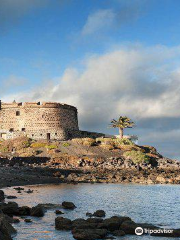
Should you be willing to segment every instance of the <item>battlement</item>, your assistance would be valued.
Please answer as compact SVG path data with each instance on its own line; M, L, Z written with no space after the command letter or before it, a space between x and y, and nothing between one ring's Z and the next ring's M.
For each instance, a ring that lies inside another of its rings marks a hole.
M56 108L71 109L75 111L77 111L77 108L73 106L67 104L54 102L24 102L25 103L20 102L18 103L14 101L15 102L9 103L0 102L1 107L0 108L0 109L7 108Z

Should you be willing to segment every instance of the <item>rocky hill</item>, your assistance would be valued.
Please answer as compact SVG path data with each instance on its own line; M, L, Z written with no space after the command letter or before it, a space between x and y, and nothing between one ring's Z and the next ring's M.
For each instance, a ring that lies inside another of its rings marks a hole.
M129 140L125 139L119 140L121 139L99 138L95 139L89 138L83 138L73 139L69 141L36 141L25 137L21 137L16 139L3 141L0 142L0 170L6 171L10 171L9 175L14 177L16 180L16 173L21 173L22 180L27 174L31 179L33 175L34 181L38 183L47 182L51 180L49 178L53 178L58 182L100 182L141 183L151 184L156 183L171 183L180 184L180 162L166 158L159 154L155 148L150 146L142 146L136 145ZM15 180L11 179L13 185Z

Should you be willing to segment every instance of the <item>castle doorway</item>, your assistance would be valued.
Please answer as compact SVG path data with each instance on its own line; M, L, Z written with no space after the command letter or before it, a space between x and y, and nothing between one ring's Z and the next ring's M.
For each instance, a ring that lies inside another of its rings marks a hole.
M50 133L47 133L47 140L50 140Z

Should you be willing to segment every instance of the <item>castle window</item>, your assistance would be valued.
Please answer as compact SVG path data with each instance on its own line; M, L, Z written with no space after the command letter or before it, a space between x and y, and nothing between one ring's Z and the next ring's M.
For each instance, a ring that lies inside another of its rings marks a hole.
M16 116L20 116L20 111L16 111Z
M55 136L57 136L57 133L55 133Z
M35 134L32 134L32 138L34 135Z
M42 134L39 135L42 136Z
M23 131L25 131L25 128L20 129Z
M13 132L14 130L14 128L10 128L9 132Z

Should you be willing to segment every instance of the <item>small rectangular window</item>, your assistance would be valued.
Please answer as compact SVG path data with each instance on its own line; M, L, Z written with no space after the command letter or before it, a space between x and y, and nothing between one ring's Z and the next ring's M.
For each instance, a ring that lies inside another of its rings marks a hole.
M20 111L16 111L16 116L20 116Z
M10 128L9 131L10 132L14 132L14 128Z
M25 131L25 128L22 128L22 131Z

